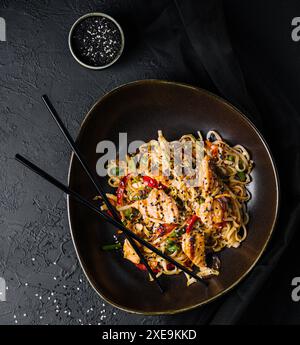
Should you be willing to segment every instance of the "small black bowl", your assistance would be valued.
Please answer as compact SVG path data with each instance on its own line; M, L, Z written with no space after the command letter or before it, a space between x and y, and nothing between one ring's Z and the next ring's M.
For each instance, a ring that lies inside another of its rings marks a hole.
M115 63L120 57L123 51L125 43L124 33L117 21L108 15L103 13L96 12L87 14L79 18L72 26L70 30L68 42L71 53L77 62L83 66L90 69L98 70L106 68Z

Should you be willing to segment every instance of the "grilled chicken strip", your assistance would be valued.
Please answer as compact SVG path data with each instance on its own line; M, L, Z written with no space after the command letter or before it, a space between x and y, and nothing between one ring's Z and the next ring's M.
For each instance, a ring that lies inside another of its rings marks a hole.
M209 156L205 156L202 160L201 164L200 175L200 187L201 187L203 191L205 196L208 196L211 191L216 187L218 186L219 182L217 177L212 168L212 164L211 159Z
M205 246L204 235L195 231L189 233L185 233L182 237L182 250L187 256L200 270L200 275L203 277L211 275L215 275L219 273L218 272L208 267L207 266L205 256Z
M124 257L135 264L139 264L140 263L140 259L139 257L127 239L125 239L123 246Z
M141 213L144 218L152 218L164 223L169 224L178 222L179 212L177 206L174 200L169 196L161 189L152 189L152 190L147 198L134 203L130 206L137 208Z
M206 267L205 254L205 248L204 237L201 233L193 231L189 233L185 233L182 237L182 249L183 251L194 264L200 268L202 267Z
M201 220L206 227L210 228L223 222L224 216L224 209L225 207L223 202L219 199L215 199L211 197L207 197L203 203L199 205L199 203L195 209L196 214Z

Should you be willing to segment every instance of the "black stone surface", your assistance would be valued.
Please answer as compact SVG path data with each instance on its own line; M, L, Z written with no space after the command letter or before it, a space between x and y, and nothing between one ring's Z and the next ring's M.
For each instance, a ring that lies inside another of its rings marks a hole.
M75 138L86 112L99 97L119 85L133 80L151 78L183 80L193 82L192 76L181 77L174 57L166 55L163 59L158 59L146 40L141 38L136 32L132 36L135 13L135 1L78 1L66 0L40 1L0 0L0 16L5 18L7 26L7 42L0 42L0 166L0 277L4 277L7 285L6 302L0 302L0 324L155 324L167 322L176 323L177 317L150 317L138 316L120 311L104 303L89 285L79 266L70 236L64 195L19 165L14 159L14 153L20 152L63 181L67 181L67 174L70 155L70 149L39 98L44 92L54 101L68 128ZM76 19L86 13L98 10L111 15L117 19L123 27L127 40L124 55L112 68L97 72L83 68L71 57L67 42L69 29ZM167 2L161 2L163 8Z

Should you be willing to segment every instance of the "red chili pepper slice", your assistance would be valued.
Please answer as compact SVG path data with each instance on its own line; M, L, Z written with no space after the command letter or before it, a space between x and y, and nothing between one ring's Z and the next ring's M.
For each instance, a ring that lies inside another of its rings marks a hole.
M186 233L188 233L192 230L194 223L200 218L196 215L193 215L188 221L187 227L186 229Z
M145 265L143 264L135 264L135 265L138 269L142 271L146 271L147 269ZM153 273L155 273L155 274L159 272L159 269L155 268L156 269L152 269Z
M127 181L129 177L129 175L125 176L121 179L121 180L116 193L117 195L117 204L120 205L122 204L125 190Z
M175 266L171 263L168 263L167 265L167 269L170 270L174 269Z
M143 176L143 181L148 187L153 188L158 188L159 186L159 185L158 181L148 176Z
M111 211L109 210L107 210L107 214L111 217L113 217L113 215Z
M135 265L139 270L146 271L147 269L145 265L143 264L135 264Z
M143 176L143 181L148 187L152 188L161 189L165 189L163 190L167 189L167 187L159 182L155 179L148 176Z

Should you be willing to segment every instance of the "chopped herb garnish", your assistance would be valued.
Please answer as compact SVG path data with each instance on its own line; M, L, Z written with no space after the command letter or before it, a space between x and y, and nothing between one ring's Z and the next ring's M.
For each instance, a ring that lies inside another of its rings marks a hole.
M243 182L246 180L246 174L243 172L238 172L237 175L239 179Z
M202 197L199 198L199 203L201 204L205 202L205 199Z
M185 230L184 228L180 229L173 230L169 236L169 238L173 238L175 237L177 238L184 234Z
M174 253L174 252L179 250L179 247L174 241L172 245L171 242L166 248L169 253Z
M124 212L125 217L129 220L131 220L133 217L133 213L131 208L128 209L127 208Z
M102 250L107 251L117 250L121 248L121 243L116 243L114 244L110 244L102 246Z
M119 176L124 175L124 170L120 168L117 166L111 169L111 174L114 176Z

